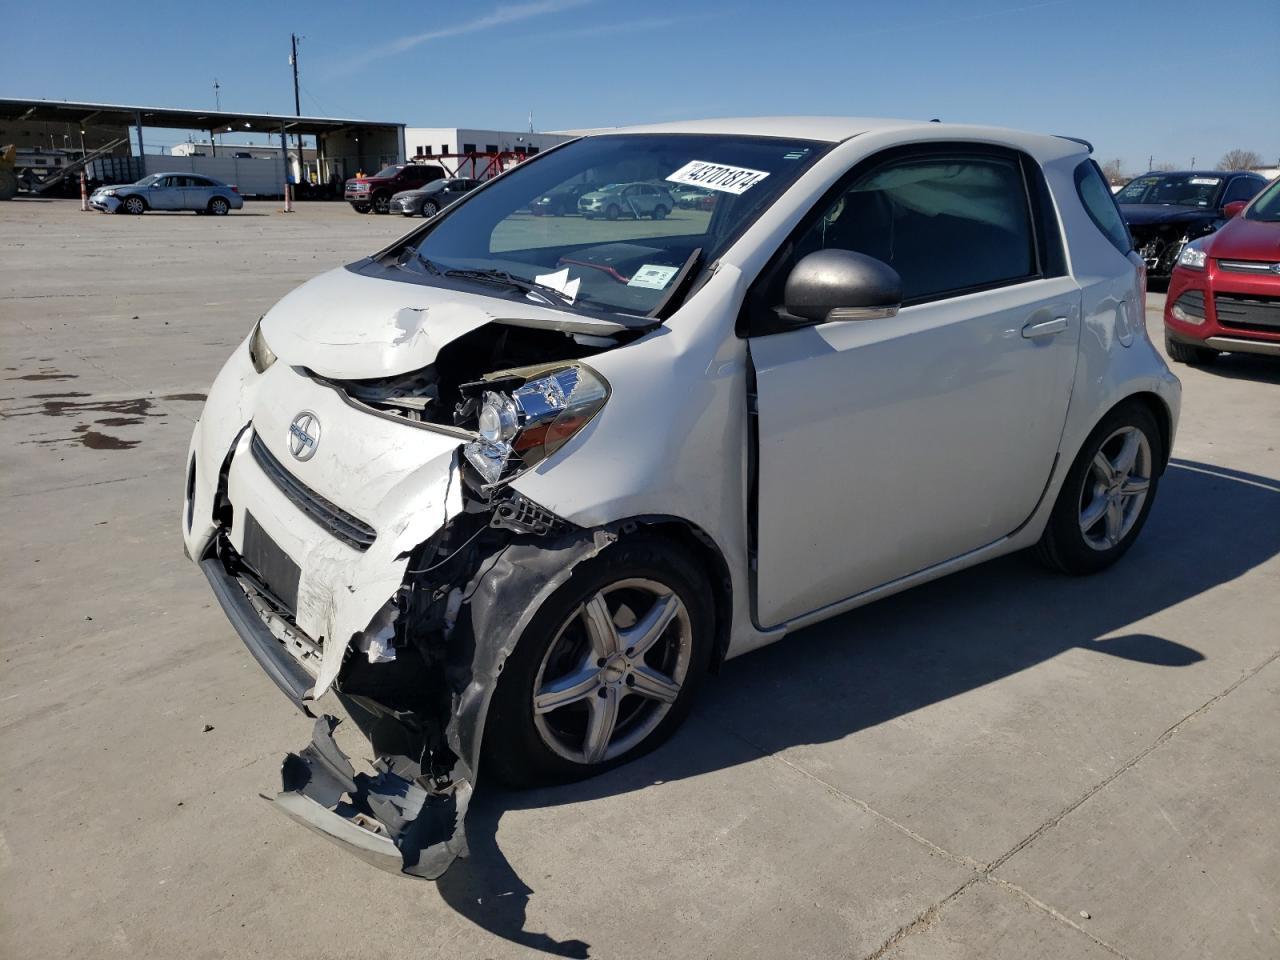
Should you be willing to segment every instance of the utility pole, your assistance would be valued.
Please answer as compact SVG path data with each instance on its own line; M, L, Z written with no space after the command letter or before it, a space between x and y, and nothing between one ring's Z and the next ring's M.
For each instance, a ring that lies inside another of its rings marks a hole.
M1154 158L1152 154L1149 158L1148 169L1149 173L1152 170Z
M213 85L214 89L216 110L220 113L220 84L215 76ZM211 155L216 158L217 140L217 136L212 126L210 130L211 144Z
M296 34L291 33L291 52L290 63L292 67L295 104L295 116L300 117L300 101L298 71L297 43L299 38ZM300 132L296 136L298 173L299 181L301 179L304 168L303 151L303 140Z

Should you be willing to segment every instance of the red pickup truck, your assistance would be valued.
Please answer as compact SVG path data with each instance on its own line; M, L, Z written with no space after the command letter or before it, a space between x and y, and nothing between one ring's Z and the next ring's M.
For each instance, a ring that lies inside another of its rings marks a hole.
M418 188L430 182L445 177L445 172L440 166L423 164L397 164L386 167L371 177L359 177L347 180L344 186L344 198L358 212L367 214L371 211L380 214L388 213L391 198L396 192Z

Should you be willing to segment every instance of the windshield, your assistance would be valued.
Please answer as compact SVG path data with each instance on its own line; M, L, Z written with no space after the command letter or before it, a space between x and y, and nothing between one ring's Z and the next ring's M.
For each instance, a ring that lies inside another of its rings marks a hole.
M395 176L400 172L401 168L397 166L388 166L380 171L374 176L377 178L390 178Z
M417 258L397 247L401 278L426 283L453 283L450 271L471 271L470 283L476 283L475 271L499 272L527 286L534 283L551 292L555 305L585 312L647 315L665 301L686 263L709 264L830 145L825 143L745 136L645 134L596 136L570 143L521 166L457 203L445 216L408 241L417 244ZM678 205L673 194L693 183L707 188L715 200L692 210ZM531 206L545 196L577 190L577 201L549 216ZM538 290L522 292L510 284L506 295L538 299Z
M1245 218L1252 220L1271 222L1280 222L1280 177L1267 187L1244 213Z
M136 182L136 186L147 186L155 184L156 182L160 180L162 175L156 174L147 176Z
M1222 177L1193 174L1153 174L1134 179L1122 189L1116 197L1117 202L1124 204L1157 204L1208 207L1213 205L1223 181Z

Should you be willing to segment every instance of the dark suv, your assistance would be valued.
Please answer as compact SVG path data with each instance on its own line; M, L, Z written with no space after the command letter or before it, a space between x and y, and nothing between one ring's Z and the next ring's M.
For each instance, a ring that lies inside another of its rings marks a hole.
M398 192L415 189L445 176L443 169L435 165L413 164L398 164L386 167L373 176L347 180L344 187L344 198L357 212L385 214L389 212L391 197Z

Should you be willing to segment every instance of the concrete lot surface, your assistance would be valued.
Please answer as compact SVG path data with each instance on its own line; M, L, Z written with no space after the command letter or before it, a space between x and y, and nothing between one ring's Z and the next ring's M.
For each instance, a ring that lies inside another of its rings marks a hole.
M311 725L282 698L233 634L197 569L183 559L177 528L186 443L203 394L225 357L271 303L306 277L376 249L409 227L404 220L354 214L344 205L305 206L291 217L262 202L224 219L173 214L129 218L80 213L74 201L0 203L0 333L3 337L0 522L4 531L0 704L0 956L121 958L330 957L765 957L1206 960L1275 960L1280 942L1280 362L1231 356L1212 369L1177 368L1185 384L1184 423L1147 529L1128 557L1108 574L1078 581L1049 574L1023 557L1010 557L844 616L729 664L708 684L690 722L670 744L636 764L572 788L519 793L480 790L468 828L472 852L435 885L382 874L284 819L257 796L278 789L281 756L309 741ZM1159 338L1159 296L1151 297L1147 326Z

